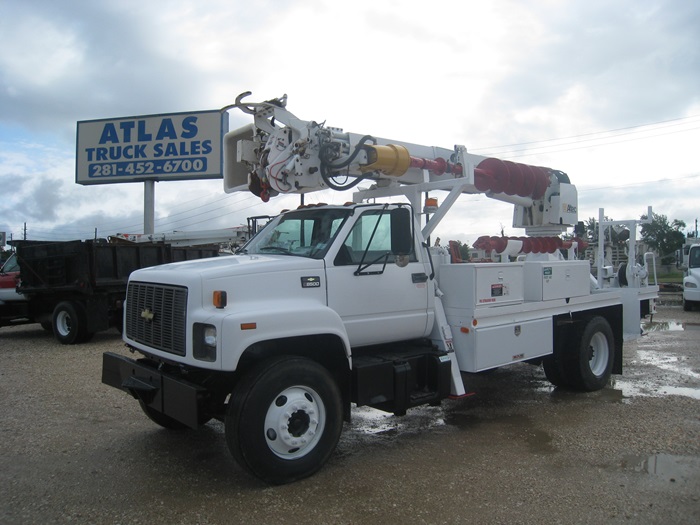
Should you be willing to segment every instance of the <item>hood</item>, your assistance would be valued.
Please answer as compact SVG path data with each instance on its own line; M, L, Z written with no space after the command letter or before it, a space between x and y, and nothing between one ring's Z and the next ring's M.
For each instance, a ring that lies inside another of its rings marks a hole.
M324 261L316 259L283 255L274 255L242 254L238 255L225 256L172 263L137 270L130 275L130 280L139 280L185 286L194 281L210 281L233 276L252 275L262 273L276 273L293 271L316 270L324 269Z

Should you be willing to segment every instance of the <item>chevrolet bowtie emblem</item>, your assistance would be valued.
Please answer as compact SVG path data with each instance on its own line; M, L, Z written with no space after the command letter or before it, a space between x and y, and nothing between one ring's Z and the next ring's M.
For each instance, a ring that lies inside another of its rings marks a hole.
M153 321L155 315L149 308L145 309L141 312L141 316L146 322L150 322Z

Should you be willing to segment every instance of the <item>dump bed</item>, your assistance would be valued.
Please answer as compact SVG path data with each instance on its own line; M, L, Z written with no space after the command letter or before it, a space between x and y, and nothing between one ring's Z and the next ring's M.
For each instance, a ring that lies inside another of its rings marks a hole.
M172 262L208 257L217 256L219 251L215 248L205 248L175 247L165 244L109 244L103 241L83 241L17 243L17 254L20 266L20 283L19 291L24 294L53 293L68 291L91 294L112 289L125 288L130 273L137 269Z

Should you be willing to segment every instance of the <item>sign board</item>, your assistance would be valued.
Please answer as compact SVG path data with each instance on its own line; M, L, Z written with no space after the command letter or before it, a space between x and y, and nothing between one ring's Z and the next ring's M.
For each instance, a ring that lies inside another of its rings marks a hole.
M81 121L77 122L76 183L85 185L109 183L174 180L213 179L222 177L222 136L228 129L228 113L217 110Z

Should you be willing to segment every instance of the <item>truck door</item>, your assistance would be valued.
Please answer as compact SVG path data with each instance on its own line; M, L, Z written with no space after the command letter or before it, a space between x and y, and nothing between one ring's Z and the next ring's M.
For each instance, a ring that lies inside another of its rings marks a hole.
M334 253L329 254L327 270L328 305L339 314L345 325L351 344L357 346L423 337L429 332L432 321L429 311L432 286L428 279L429 268L417 258L415 251L404 260L402 265L397 265L391 251L391 221L387 210L365 210L353 226L350 232Z

